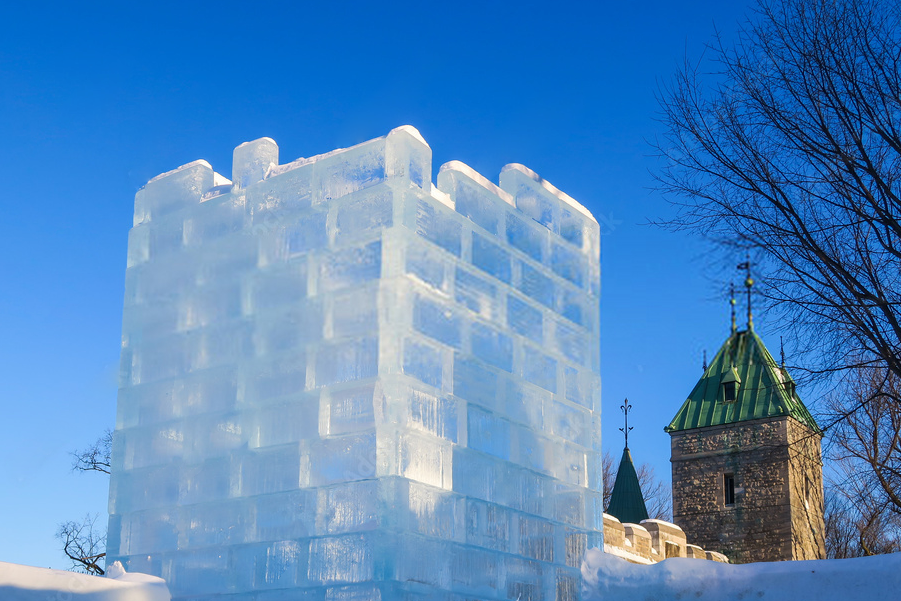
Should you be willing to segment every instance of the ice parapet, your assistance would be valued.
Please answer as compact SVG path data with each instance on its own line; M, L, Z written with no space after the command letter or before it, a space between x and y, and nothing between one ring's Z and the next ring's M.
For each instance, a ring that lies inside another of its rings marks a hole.
M276 142L264 137L236 148L230 182L201 160L154 179L135 198L135 225L129 237L120 386L110 497L109 559L166 578L175 599L458 599L576 599L582 550L602 543L599 441L599 226L582 206L520 164L505 167L498 187L459 161L444 165L432 186L431 150L415 129L403 126L376 140L279 166Z

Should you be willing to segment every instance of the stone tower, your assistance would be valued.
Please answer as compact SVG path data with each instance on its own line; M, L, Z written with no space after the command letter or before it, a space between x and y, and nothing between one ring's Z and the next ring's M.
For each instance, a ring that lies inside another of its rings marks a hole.
M822 431L797 395L794 382L783 365L777 365L750 323L745 331L737 331L733 323L732 332L665 431L671 435L671 451L674 522L683 528L688 539L705 548L725 553L733 563L787 560L819 559L825 557L821 450Z

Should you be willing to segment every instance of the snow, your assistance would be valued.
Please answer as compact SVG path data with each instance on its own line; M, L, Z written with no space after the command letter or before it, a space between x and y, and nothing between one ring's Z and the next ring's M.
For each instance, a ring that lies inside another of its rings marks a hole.
M169 601L171 597L165 582L160 578L138 573L127 573L118 561L109 567L106 578L64 571L0 562L0 600L5 601L48 601L52 599L65 599L71 601Z
M582 564L583 588L583 601L659 601L683 599L695 601L721 601L725 599L737 599L771 601L796 601L800 599L812 599L818 601L844 601L858 599L885 601L898 598L901 587L901 553L863 558L831 560L780 562L733 565L698 559L670 558L653 565L637 565L596 549L589 549Z

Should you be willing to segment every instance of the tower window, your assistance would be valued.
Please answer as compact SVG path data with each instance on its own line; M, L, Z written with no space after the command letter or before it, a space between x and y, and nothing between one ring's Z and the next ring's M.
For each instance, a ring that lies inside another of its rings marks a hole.
M726 382L723 384L724 390L724 400L728 403L735 402L736 398L736 387L735 382Z
M735 501L735 483L734 474L726 473L723 478L724 484L724 501L726 506L734 505Z

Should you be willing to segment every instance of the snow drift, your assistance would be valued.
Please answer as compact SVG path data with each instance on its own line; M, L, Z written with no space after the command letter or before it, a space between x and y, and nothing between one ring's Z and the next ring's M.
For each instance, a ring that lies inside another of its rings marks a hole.
M59 570L55 570L0 562L0 601L52 601L60 600L73 601L170 601L171 597L164 579L137 573L126 573L118 561L108 568L106 577L100 577Z
M901 553L863 558L836 560L794 561L732 565L686 558L670 558L653 565L637 565L596 549L588 549L582 565L583 587L583 601L659 601L685 599L696 601L721 601L725 599L738 599L770 601L796 601L800 599L815 599L819 601L846 601L856 599L897 599L901 588Z

